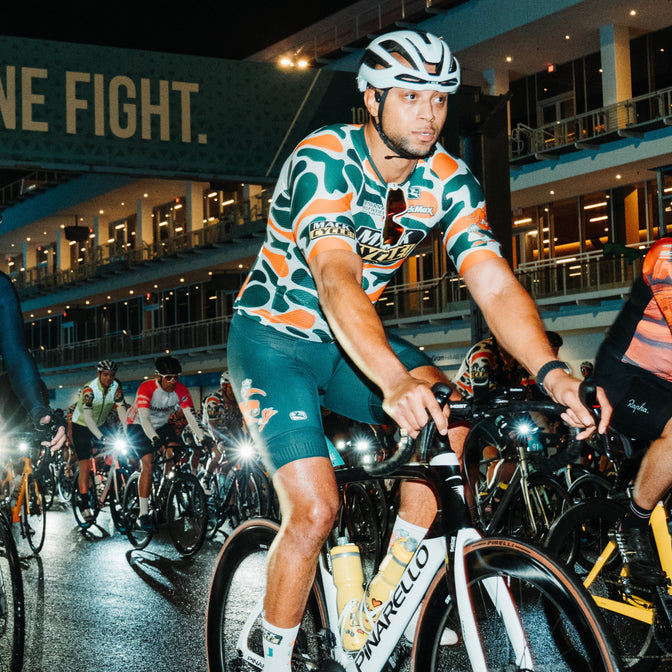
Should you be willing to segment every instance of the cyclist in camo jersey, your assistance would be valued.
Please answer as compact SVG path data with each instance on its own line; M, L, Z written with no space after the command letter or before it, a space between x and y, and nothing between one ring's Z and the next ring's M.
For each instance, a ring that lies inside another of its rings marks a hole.
M446 43L432 34L403 30L377 37L366 50L357 77L371 119L363 126L337 124L317 131L301 142L284 164L273 197L265 242L236 302L228 339L228 362L235 393L249 428L273 477L282 509L282 526L270 552L264 609L265 671L290 670L292 648L321 547L331 529L340 500L322 428L320 405L357 421L380 424L391 420L415 437L431 415L442 435L448 431L447 420L431 393L431 384L448 380L419 349L385 331L373 305L391 278L420 242L438 228L447 251L500 342L540 381L555 400L570 406L566 419L578 426L592 426L592 417L577 399L579 381L571 377L565 364L555 361L535 305L513 275L488 225L482 190L465 163L436 144L447 114L447 97L459 87L460 70ZM420 540L437 513L433 494L421 483L406 483L393 533ZM607 405L601 428L606 428L609 414Z

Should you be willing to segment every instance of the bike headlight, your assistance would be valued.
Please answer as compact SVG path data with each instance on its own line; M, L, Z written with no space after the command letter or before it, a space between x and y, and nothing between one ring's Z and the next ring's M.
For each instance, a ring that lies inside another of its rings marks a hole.
M254 457L256 451L253 443L249 441L242 441L237 445L237 449L238 453L240 459L248 460Z
M116 451L122 454L127 454L128 446L126 440L121 438L117 438L114 442L113 446Z
M515 425L515 432L520 436L527 437L533 433L534 429L533 425L526 421L522 421Z
M17 445L18 449L22 452L26 452L29 450L30 446L27 440L23 439L19 440Z

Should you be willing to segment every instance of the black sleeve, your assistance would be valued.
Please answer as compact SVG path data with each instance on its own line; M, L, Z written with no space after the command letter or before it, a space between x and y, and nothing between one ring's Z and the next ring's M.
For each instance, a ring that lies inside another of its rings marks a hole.
M8 374L11 386L16 396L29 414L32 421L36 426L42 417L50 414L44 387L35 363L25 344L24 325L18 296L11 281L4 273L0 272L0 317L2 324L0 331L0 349Z

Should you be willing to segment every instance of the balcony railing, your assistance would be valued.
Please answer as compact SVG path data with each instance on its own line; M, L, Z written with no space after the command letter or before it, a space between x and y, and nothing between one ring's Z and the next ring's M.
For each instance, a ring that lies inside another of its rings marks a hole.
M638 136L648 129L672 124L672 87L671 87L572 117L560 120L535 128L520 124L512 131L510 139L510 159L514 160L526 157L539 157L546 153L556 151L591 148L601 143L623 137Z
M182 325L175 325L146 331L139 335L133 336L125 332L112 333L100 338L80 341L50 349L40 348L33 352L34 357L40 370L44 370L77 367L86 367L99 360L101 353L105 353L106 357L118 360L152 358L161 352L171 352L224 349L227 342L230 316L226 316L205 320L196 321Z
M42 266L9 273L22 299L35 293L45 293L63 290L69 286L102 279L112 274L125 272L132 268L182 255L262 232L266 223L263 219L235 225L222 221L188 233L152 243L143 243L141 247L132 248L110 243L95 247L92 258L69 269L52 272Z
M77 342L50 349L39 349L34 353L40 370L53 370L80 366L85 367L98 360L101 352L114 359L130 358L135 359L149 358L166 351L176 352L225 349L231 316L217 318L145 331L140 335L132 336L124 332L107 335L101 338ZM594 252L571 258L546 260L535 265L527 264L517 270L516 275L535 300L541 304L555 304L583 302L598 302L610 298L619 299L628 292L641 267L641 260L628 261L623 255L607 259L600 253ZM391 327L404 322L427 322L433 319L459 319L468 317L470 296L461 278L455 275L446 275L425 282L389 287L378 302L377 309L384 323Z

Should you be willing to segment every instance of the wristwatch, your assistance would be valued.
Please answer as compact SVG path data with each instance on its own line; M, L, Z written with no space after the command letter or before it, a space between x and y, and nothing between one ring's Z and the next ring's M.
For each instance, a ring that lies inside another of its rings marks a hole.
M571 374L571 371L567 363L557 360L551 360L543 365L539 370L536 376L536 385L544 394L549 395L543 384L543 382L547 374L553 370L558 369L564 370L567 374Z

